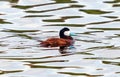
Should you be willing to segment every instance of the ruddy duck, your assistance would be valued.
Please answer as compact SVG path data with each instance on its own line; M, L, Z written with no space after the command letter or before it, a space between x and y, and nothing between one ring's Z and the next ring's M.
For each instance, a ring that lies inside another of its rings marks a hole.
M70 29L66 27L62 29L61 29L59 33L60 38L48 38L47 40L43 41L41 41L40 45L43 47L68 47L74 44L74 40L73 40L72 36L75 36L75 33L70 32Z

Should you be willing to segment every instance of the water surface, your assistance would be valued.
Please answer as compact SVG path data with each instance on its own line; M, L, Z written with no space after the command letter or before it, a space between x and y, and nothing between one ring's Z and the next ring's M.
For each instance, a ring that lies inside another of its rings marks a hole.
M0 77L50 77L48 76L55 77L119 77L120 75L120 19L120 0L33 0L0 0L0 56ZM69 49L65 51L70 53L61 53L58 48L48 48L40 47L39 43L40 44L39 40L44 40L51 37L58 37L59 30L64 27L68 27L79 36L74 36L76 43L75 41L74 49Z

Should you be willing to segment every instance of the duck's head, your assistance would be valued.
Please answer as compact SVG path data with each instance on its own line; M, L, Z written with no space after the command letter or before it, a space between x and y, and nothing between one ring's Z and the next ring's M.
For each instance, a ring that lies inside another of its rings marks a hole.
M70 36L75 36L75 33L71 32L70 33L70 29L66 27L62 29L61 29L59 33L60 38L68 39L66 38L70 37L73 38Z

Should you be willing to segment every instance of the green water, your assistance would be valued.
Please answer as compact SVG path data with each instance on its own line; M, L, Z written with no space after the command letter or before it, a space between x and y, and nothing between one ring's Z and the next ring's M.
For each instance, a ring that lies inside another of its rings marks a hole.
M120 0L0 0L0 77L55 77L120 77ZM68 53L61 53L58 48L48 48L40 47L40 43L39 40L44 40L51 37L58 37L59 30L64 27L68 27L79 36L74 36L75 42L75 46L74 44L75 49L66 50L65 52L70 52Z

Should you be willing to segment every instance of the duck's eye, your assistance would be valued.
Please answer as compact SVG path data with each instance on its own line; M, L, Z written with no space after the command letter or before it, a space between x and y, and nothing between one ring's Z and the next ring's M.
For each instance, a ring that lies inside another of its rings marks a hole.
M66 31L65 30L64 35L69 36L70 36L70 31Z

